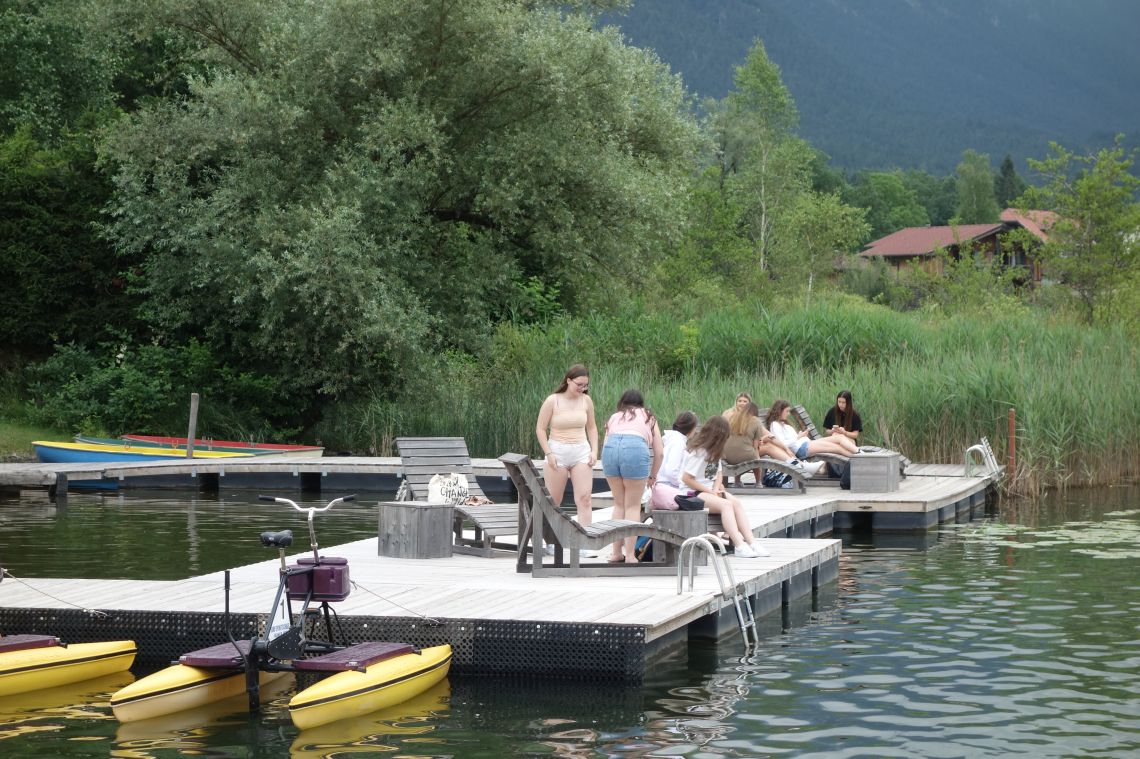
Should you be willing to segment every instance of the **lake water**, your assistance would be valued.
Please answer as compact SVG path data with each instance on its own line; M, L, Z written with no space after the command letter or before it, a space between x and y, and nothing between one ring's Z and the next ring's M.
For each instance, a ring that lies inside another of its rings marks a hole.
M759 650L748 656L736 639L695 645L654 667L641 687L531 679L460 678L393 710L299 734L288 719L285 690L256 718L234 711L242 702L153 724L119 725L110 713L107 696L131 677L127 674L66 691L0 699L0 757L339 757L352 755L386 757L916 757L1137 757L1140 751L1140 487L1128 486L1068 493L1036 502L1004 503L993 518L945 526L921 536L845 535L839 583L759 622L764 639ZM59 576L177 578L268 558L255 537L262 529L303 528L303 521L243 495L194 499L72 495L65 509L33 496L0 502L0 562L17 578ZM323 545L331 545L375 533L375 508L357 504L318 524Z

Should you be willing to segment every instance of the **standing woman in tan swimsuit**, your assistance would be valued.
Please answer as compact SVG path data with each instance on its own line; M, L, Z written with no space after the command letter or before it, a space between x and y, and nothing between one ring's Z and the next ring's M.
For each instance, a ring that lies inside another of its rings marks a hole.
M597 460L598 436L592 399L588 395L589 375L585 365L575 364L568 369L559 387L544 400L539 412L535 433L545 455L544 474L545 483L555 504L561 504L568 479L572 482L578 522L583 526L591 524L592 505L593 467Z

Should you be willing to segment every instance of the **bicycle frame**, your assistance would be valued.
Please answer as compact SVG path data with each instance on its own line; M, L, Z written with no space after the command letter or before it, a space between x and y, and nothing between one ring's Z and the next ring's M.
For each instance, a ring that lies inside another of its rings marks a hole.
M323 507L302 508L290 499L260 495L258 499L289 505L295 510L307 513L312 558L304 557L292 566L287 563L285 551L293 542L292 531L264 532L260 536L263 545L277 548L280 561L278 586L266 620L265 634L254 636L243 656L247 690L251 712L256 712L260 704L259 672L296 671L291 662L311 654L335 651L348 645L341 629L342 645L333 643L333 615L329 602L343 600L348 594L348 568L346 559L320 556L314 523L314 516L344 502L354 500L356 496L347 496L333 500ZM323 617L328 640L309 640L305 634L306 621L313 617ZM233 636L229 623L230 576L228 569L225 573L225 624L227 635L238 650L242 650ZM300 611L294 616L292 600L301 601ZM313 609L314 601L320 605Z

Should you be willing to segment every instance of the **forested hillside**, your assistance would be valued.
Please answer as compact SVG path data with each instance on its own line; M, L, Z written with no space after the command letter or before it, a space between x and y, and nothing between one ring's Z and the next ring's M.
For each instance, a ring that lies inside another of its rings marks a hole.
M687 88L698 96L722 98L731 89L734 66L740 65L753 41L761 38L771 59L778 65L801 113L801 134L843 168L920 168L939 175L952 171L966 147L995 157L1011 153L1023 170L1026 158L1044 155L1049 139L1082 149L1107 145L1115 133L1126 133L1126 145L1137 145L1140 121L1140 47L1135 40L1140 24L1140 4L1131 0L703 0L635 0L629 13L610 17L635 45L651 47L683 78Z

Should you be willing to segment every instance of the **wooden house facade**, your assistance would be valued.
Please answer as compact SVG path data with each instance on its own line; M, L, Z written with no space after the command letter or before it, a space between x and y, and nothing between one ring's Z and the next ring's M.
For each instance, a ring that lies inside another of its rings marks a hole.
M959 259L963 251L981 253L989 261L999 260L1002 266L1025 268L1025 282L1040 283L1042 276L1041 266L1033 256L1033 250L1002 238L1005 233L1018 228L1026 229L1033 237L1042 242L1047 241L1049 228L1056 215L1046 211L1030 211L1024 214L1016 209L1005 209L998 223L931 227L907 227L870 243L858 255L864 259L882 258L893 266L897 274L906 269L920 269L932 274L943 274L944 260L936 254L939 249L946 250L954 259Z

